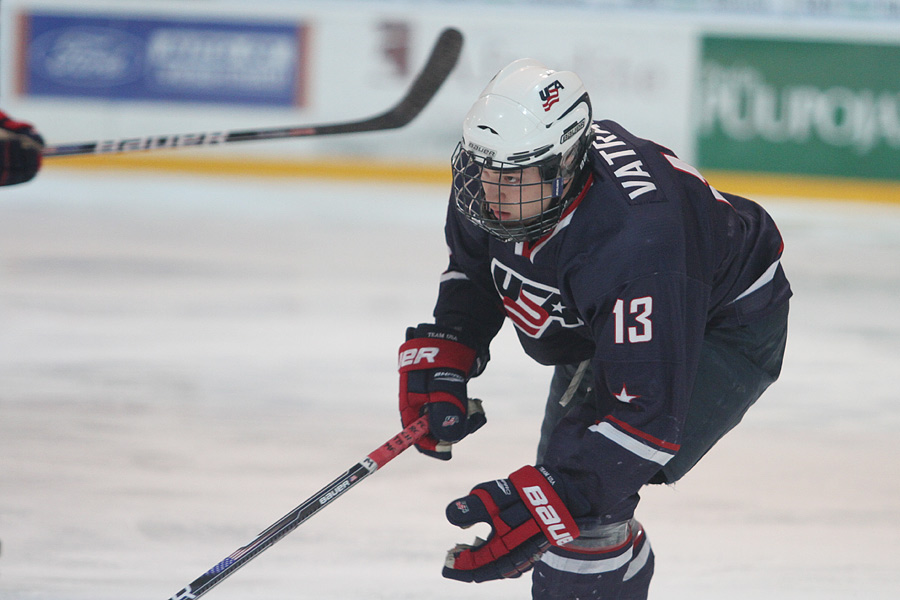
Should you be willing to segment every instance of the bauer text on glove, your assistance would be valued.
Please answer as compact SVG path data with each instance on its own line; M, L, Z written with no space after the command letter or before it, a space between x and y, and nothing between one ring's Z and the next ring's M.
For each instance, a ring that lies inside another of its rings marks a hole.
M563 483L558 476L541 466L536 467L526 466L511 474L509 478L481 484L472 489L470 495L456 500L447 507L446 514L449 521L456 526L467 528L477 523L487 523L492 528L487 540L476 539L473 545L459 544L448 552L443 573L444 577L466 582L479 582L497 579L517 577L531 568L551 545L563 546L578 537L579 531L574 519L585 515L591 508L583 496Z

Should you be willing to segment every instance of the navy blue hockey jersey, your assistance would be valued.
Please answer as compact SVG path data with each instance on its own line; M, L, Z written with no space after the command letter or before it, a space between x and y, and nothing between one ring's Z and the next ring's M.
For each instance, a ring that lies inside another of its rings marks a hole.
M764 317L787 301L792 293L780 263L783 241L772 219L756 202L717 191L694 169L665 148L631 134L612 121L598 121L593 124L594 141L588 157L593 170L587 186L566 210L556 228L537 242L501 242L468 221L450 202L445 233L451 254L449 269L444 273L434 314L437 324L460 328L485 348L509 317L527 354L543 365L568 364L591 359L601 410L570 439L553 445L545 461L574 475L599 511L610 509L632 495L676 454L706 329L748 323Z

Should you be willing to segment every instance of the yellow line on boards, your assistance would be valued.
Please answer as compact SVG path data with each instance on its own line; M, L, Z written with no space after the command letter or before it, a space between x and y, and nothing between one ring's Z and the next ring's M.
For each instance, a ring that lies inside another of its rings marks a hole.
M350 180L370 180L425 184L450 184L449 158L447 165L417 165L407 162L373 161L367 158L281 159L252 156L205 157L201 156L146 155L138 153L121 155L91 155L64 157L55 157L44 162L45 168L53 169L162 171L166 172L241 177L316 178Z
M748 173L704 170L703 174L716 189L751 198L755 196L774 196L783 197L858 201L900 204L900 181L858 179L834 177L822 177L761 173Z

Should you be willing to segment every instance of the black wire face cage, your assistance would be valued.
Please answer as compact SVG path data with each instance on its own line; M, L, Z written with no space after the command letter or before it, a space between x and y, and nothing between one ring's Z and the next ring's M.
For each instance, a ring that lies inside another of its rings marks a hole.
M482 157L466 151L461 142L452 155L452 193L457 209L473 223L502 241L535 241L553 229L559 221L564 206L560 201L564 185L559 169L560 159L558 155L535 165L524 166ZM524 178L534 178L534 173L540 174L536 181L523 183ZM525 172L536 167L536 171Z

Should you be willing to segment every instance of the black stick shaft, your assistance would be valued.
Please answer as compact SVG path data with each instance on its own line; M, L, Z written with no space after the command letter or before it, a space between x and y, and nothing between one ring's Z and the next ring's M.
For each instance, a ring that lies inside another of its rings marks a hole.
M365 119L329 124L273 128L148 136L63 144L46 146L42 156L51 158L56 157L89 154L114 154L137 151L214 145L244 141L306 137L388 130L402 127L414 119L432 99L455 66L461 51L463 39L461 33L456 29L448 28L441 33L425 65L403 98L392 108L383 113Z
M418 441L428 430L427 417L423 416L388 441L261 533L250 543L240 548L175 594L169 600L193 600L200 597L315 514Z

